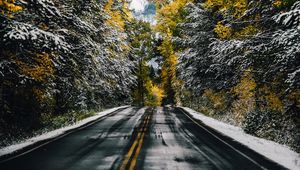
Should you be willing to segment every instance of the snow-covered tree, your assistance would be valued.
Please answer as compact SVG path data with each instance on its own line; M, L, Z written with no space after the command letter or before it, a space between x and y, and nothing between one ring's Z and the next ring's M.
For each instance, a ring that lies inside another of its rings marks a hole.
M30 0L26 1L0 1L0 38L0 57L0 85L1 129L11 129L11 127L22 127L24 130L39 126L44 115L58 115L74 111L85 111L118 105L118 104L131 101L131 90L136 82L133 71L135 66L133 62L129 57L131 48L128 39L128 35L125 31L125 26L130 23L129 13L123 13L127 10L127 1L119 1L115 0L103 1L90 0L82 1L67 0L63 1L55 0ZM118 22L122 23L120 29Z
M223 1L207 0L185 6L188 17L176 27L181 29L180 36L174 38L174 42L181 48L180 61L178 67L178 73L185 84L182 95L184 104L195 108L207 114L214 115L235 124L243 126L247 132L287 144L298 150L299 148L296 144L299 140L299 112L299 81L300 71L299 54L300 50L299 45L300 40L299 29L299 1ZM268 130L279 135L268 135L265 128L272 127L274 122L283 128L279 130L275 128ZM250 128L258 123L261 127L257 129ZM263 124L258 122L263 117Z

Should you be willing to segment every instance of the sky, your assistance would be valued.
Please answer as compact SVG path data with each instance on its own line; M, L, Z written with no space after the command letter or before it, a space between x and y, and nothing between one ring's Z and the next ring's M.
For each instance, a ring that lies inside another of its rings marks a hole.
M132 0L129 7L133 12L134 17L140 20L141 20L149 22L153 25L157 24L156 23L155 16L156 12L156 8L154 3L149 2L146 0ZM159 69L159 65L156 60L158 59L156 58L152 58L151 60L147 62L147 64L153 67L156 73L157 73L158 69Z
M143 11L145 10L145 6L149 3L147 0L132 0L130 4L130 9L132 9L136 11Z
M155 4L147 1L148 0L132 0L130 4L129 8L133 10L133 13L134 17L140 20L146 21L152 23L150 24L154 24L156 23L155 18L156 9L155 8Z

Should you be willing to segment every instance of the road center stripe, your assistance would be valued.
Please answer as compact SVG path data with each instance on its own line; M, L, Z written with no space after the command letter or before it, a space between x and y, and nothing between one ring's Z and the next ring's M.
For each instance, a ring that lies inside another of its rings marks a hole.
M130 163L129 170L133 170L135 168L136 162L142 146L145 135L146 130L147 132L147 127L149 123L150 119L150 117L148 114L142 121L142 126L140 126L138 135L137 136L125 157L125 158L122 163L119 169L120 170L126 170L126 166L127 166L132 156L135 149L136 147L136 150L132 159Z

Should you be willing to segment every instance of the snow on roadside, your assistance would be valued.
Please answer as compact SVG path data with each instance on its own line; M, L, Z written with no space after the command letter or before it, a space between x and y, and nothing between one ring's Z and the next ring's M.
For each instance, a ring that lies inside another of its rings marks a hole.
M275 142L260 138L247 134L239 127L227 124L206 116L189 108L185 107L180 107L185 110L196 119L201 121L205 124L213 128L227 136L228 136L241 143L245 145L268 158L292 170L300 170L300 154L293 151L286 146L279 144Z
M88 123L107 115L108 114L122 108L130 107L128 106L119 106L121 107L117 107L109 109L106 110L98 113L94 116L92 116L77 122L75 124L60 128L53 131L48 132L38 136L28 139L27 140L20 143L5 147L1 149L0 150L0 156L2 156L13 153L24 148L34 144L40 141L51 139L59 136L70 130L78 128Z

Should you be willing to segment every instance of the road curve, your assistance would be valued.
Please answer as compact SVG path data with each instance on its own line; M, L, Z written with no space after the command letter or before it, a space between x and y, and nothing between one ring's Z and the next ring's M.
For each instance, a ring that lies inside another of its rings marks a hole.
M195 169L219 169L223 170L228 169L246 170L261 169L284 169L284 168L242 145L208 127L201 122L194 120L180 108L162 107L147 107L141 108L131 107L107 116L96 123L65 136L59 139L37 148L30 152L5 162L0 163L0 170L75 170L102 170L106 169L127 170L131 170L168 169L173 170L178 169L182 170Z

